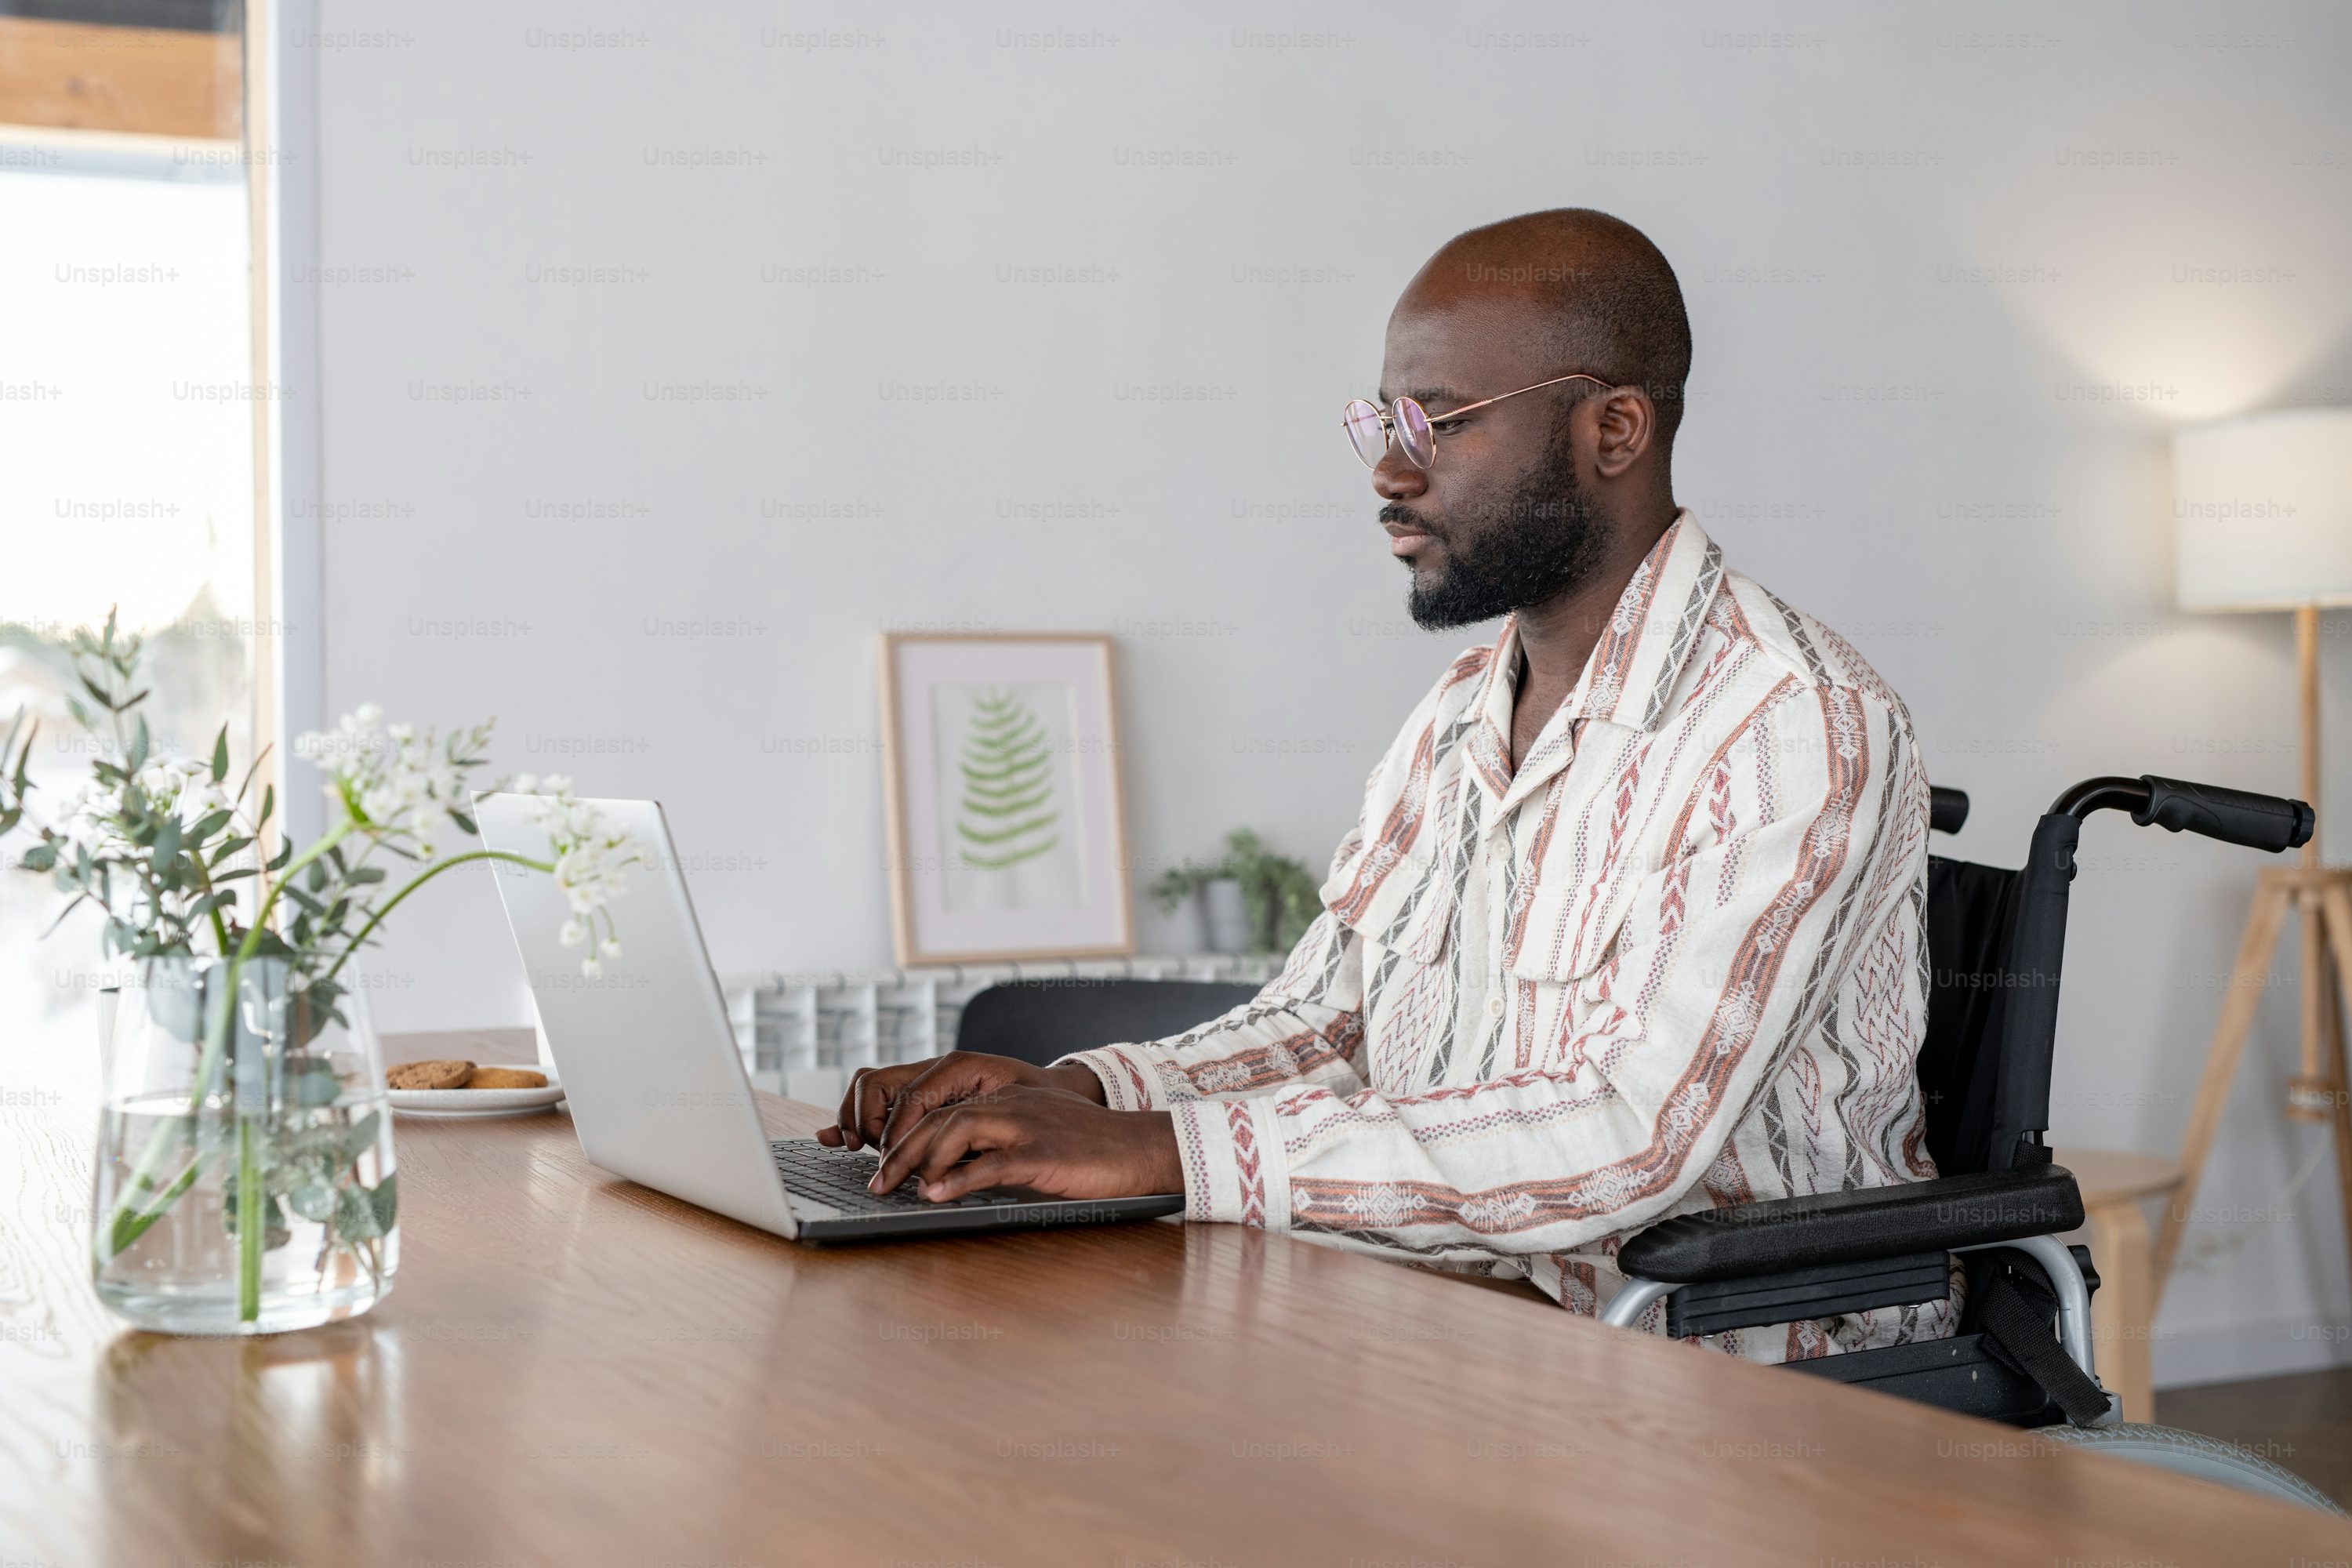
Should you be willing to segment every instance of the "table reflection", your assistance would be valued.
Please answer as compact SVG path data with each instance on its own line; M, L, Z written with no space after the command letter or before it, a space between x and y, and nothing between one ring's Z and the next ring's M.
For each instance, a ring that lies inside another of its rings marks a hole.
M359 1319L296 1334L240 1340L193 1339L126 1331L109 1342L96 1367L94 1398L101 1435L100 1488L113 1562L151 1565L165 1542L184 1548L177 1557L308 1563L359 1556L352 1543L376 1538L382 1500L396 1497L413 1450L403 1401L399 1336Z

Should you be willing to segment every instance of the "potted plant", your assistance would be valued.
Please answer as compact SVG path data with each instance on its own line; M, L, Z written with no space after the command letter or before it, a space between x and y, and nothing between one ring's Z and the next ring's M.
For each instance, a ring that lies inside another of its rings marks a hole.
M1172 914L1184 900L1197 893L1202 897L1208 951L1221 952L1285 952L1293 947L1320 910L1318 884L1301 862L1267 850L1255 832L1244 826L1228 835L1226 855L1213 863L1187 862L1164 873L1153 886L1153 896L1164 912Z
M329 826L307 847L287 840L263 860L276 803L272 786L251 797L256 763L233 793L226 725L204 762L154 755L137 679L142 641L110 616L102 632L77 631L65 644L85 696L68 706L96 743L89 778L53 814L38 810L27 768L37 727L20 712L0 742L0 838L22 827L37 836L17 864L50 877L68 900L58 921L85 904L100 911L103 950L138 962L144 1008L108 1033L91 1234L93 1281L103 1302L141 1326L167 1332L252 1334L307 1327L367 1311L389 1288L398 1262L397 1186L383 1074L363 994L343 973L395 908L429 880L467 861L499 859L556 876L572 896L565 942L586 946L589 974L619 951L609 907L641 852L558 779L514 781L517 792L536 795L553 851L545 862L485 848L441 854L447 835L473 836L468 779L486 763L488 723L447 736L384 723L372 704L295 745L325 775Z

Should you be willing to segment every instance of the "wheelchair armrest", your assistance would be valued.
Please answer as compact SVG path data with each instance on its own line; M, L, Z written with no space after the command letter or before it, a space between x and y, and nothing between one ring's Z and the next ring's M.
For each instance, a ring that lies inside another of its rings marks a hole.
M2047 1165L1755 1203L1675 1216L1642 1231L1622 1243L1616 1262L1626 1276L1677 1284L1729 1279L1812 1266L1864 1261L2062 1233L2084 1224L2084 1211L2074 1179L2063 1167Z

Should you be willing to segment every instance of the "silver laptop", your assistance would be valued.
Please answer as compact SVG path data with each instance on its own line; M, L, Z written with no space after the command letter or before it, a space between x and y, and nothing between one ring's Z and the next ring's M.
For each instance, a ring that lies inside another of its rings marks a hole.
M866 1190L877 1161L873 1153L828 1148L812 1139L772 1140L766 1135L661 807L655 801L602 800L593 803L656 860L628 872L628 896L614 905L623 952L593 980L582 973L583 949L560 943L568 901L551 876L494 861L498 886L585 1157L611 1173L784 1237L814 1242L1125 1221L1181 1213L1181 1194L1105 1200L1065 1200L1018 1188L992 1189L947 1205L925 1202L910 1182L887 1195ZM475 796L477 820L488 847L542 861L550 856L546 833L533 823L530 797L504 794Z

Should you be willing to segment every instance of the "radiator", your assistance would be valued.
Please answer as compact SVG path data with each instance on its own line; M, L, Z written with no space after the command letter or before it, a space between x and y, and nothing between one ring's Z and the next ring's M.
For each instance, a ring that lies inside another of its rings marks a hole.
M822 1106L836 1105L856 1068L926 1058L953 1048L961 1010L971 997L993 984L1018 979L1079 977L1244 981L1263 984L1279 973L1284 955L1206 954L961 965L933 968L729 975L720 978L738 1044L755 1087Z

